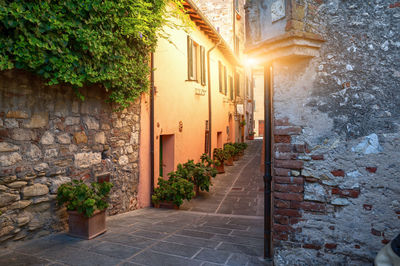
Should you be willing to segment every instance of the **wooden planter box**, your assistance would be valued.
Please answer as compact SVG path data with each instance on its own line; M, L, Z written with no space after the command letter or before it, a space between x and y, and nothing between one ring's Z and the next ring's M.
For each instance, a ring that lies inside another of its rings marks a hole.
M229 159L224 161L224 164L228 166L233 166L234 165L233 161L233 157L232 157Z
M171 202L161 202L157 204L154 204L154 207L157 208L172 209L178 210L179 208L180 207Z
M220 163L220 165L219 166L215 166L215 168L218 172L218 174L220 174L225 173L224 168L224 163Z
M95 211L93 216L88 218L82 214L75 211L68 211L69 217L69 230L68 234L72 236L84 239L92 239L101 234L106 233L106 219L105 210L101 211Z

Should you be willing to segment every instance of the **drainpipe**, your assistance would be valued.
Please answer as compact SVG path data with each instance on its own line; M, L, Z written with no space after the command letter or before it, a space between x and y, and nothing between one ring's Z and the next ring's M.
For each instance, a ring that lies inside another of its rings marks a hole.
M208 105L209 121L209 125L208 144L208 153L211 158L212 154L211 147L212 147L211 143L212 137L212 108L211 99L212 101L211 92L212 94L211 88L211 84L210 65L210 55L211 51L215 49L221 42L221 40L219 40L214 46L207 51L207 66L208 86Z
M264 66L264 101L265 105L264 112L264 140L265 144L264 149L265 158L264 167L264 258L272 259L273 255L272 244L272 234L271 230L272 226L271 201L271 197L272 169L271 170L272 162L271 150L272 126L272 93L271 70L271 65L268 64Z
M150 93L150 149L151 157L150 161L151 175L150 198L150 201L154 191L154 164L155 160L154 155L154 98L155 94L154 75L154 54L152 51L151 56L151 73L150 80L151 84ZM151 203L152 205L152 200Z

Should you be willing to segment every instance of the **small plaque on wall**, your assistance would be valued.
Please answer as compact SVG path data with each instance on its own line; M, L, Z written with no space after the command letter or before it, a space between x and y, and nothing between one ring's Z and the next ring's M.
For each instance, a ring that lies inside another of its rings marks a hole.
M272 23L277 21L285 17L286 15L285 0L274 0L271 6L271 17Z

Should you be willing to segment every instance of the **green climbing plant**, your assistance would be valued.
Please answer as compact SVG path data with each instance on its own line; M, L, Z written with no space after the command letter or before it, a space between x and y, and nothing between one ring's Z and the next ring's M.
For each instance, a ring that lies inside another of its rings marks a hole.
M174 2L172 10L182 9L181 0L31 0L0 0L0 70L17 69L24 69L37 74L46 79L49 85L64 83L73 85L79 94L79 88L85 85L98 83L103 85L105 90L109 92L109 101L118 104L120 108L125 108L149 87L149 54L156 46L158 37L163 25L167 22L168 2Z

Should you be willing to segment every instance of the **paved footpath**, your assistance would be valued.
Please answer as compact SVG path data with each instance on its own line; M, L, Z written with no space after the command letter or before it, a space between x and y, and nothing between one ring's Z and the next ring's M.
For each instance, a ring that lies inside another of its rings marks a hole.
M107 218L108 232L90 241L80 240L61 233L30 241L26 241L22 245L6 250L0 251L0 265L169 265L173 266L186 265L272 265L262 260L263 248L262 189L262 175L259 170L261 142L255 140L246 151L245 156L233 166L227 168L225 174L216 176L215 183L209 194L203 192L200 197L182 206L181 211L147 208Z

